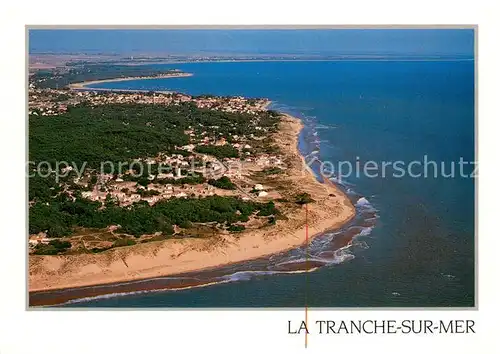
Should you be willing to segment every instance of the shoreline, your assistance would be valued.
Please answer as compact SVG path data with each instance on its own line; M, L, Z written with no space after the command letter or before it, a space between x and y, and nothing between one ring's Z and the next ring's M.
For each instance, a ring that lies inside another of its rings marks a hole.
M105 83L117 82L124 81L145 80L152 79L162 79L175 78L190 77L194 75L191 73L183 73L177 73L151 77L152 76L132 77L125 77L110 79L98 80L86 81L78 83L73 83L68 85L69 88L73 90L89 90L104 91L127 92L150 92L151 90L120 89L106 88L96 88L86 87L89 85ZM152 91L157 92L164 92L169 93L170 91Z
M176 239L115 249L94 255L52 256L29 256L29 294L96 286L103 286L184 274L205 271L252 260L287 251L305 244L305 208L299 208L288 216L289 220L279 220L273 228L258 230L249 230L236 239L229 235L222 235L214 240L198 239ZM301 120L283 112L279 132L274 137L281 150L291 164L284 182L292 190L307 192L312 195L315 202L309 204L309 240L328 231L338 229L353 219L356 214L355 208L346 195L333 183L319 182L307 165L298 147L298 139L304 125Z
M201 60L162 60L146 62L117 62L103 63L109 65L145 66L148 65L165 65L188 64L221 63L248 63L254 62L258 63L267 62L374 62L378 61L383 62L416 62L429 61L434 62L438 61L440 62L471 61L475 58L398 58L374 57L372 58L326 58L286 59L240 59L242 60L234 59L223 59ZM32 69L37 70L37 67Z

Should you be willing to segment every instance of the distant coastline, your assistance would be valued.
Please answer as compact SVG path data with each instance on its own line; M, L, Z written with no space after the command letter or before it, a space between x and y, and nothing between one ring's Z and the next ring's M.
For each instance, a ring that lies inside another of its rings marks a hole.
M388 55L348 55L304 56L278 56L256 57L247 57L241 56L227 57L215 56L202 58L198 57L162 57L155 54L145 58L132 60L125 57L118 59L113 55L71 54L64 53L58 54L38 53L30 54L30 69L36 70L41 69L55 68L73 60L81 60L85 62L90 63L97 61L100 64L133 66L150 65L167 65L201 63L218 63L257 62L285 62L292 61L296 62L305 61L329 62L352 61L470 61L474 60L474 56L450 55L426 55L422 56Z
M109 79L88 81L77 83L73 83L68 85L69 88L73 90L86 90L107 91L140 92L146 92L151 90L122 89L104 88L97 88L87 87L90 85L105 83L108 83L124 81L140 80L155 79L161 79L176 78L189 77L194 75L191 73L178 72L180 73L171 73L162 75L150 76L128 77L124 77Z

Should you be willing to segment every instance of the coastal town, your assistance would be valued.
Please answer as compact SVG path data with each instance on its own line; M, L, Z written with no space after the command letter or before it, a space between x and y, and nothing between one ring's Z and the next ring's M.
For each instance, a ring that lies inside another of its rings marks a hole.
M236 113L234 112L246 113L254 115L265 110L270 102L266 99L250 99L242 97L227 97L205 96L194 97L184 94L175 92L135 91L106 90L106 91L86 89L73 90L67 89L36 88L34 84L30 83L28 92L29 98L29 115L37 115L46 116L57 115L67 111L68 106L80 104L88 104L92 106L122 103L149 104L168 105L177 105L184 102L190 102L194 104L199 108L218 110L225 112Z

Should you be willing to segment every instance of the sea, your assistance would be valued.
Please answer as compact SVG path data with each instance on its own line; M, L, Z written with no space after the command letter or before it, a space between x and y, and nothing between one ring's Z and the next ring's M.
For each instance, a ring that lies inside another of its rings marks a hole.
M339 185L355 204L357 212L355 219L341 229L318 236L307 249L302 247L280 254L189 276L193 284L204 285L164 290L157 285L176 280L169 277L147 281L154 285L144 287L141 291L115 292L110 288L105 295L88 296L65 303L61 307L170 307L174 308L269 307L339 307L471 307L475 306L475 153L475 64L473 60L362 60L306 61L219 62L160 64L154 66L193 73L193 77L124 81L96 84L90 87L121 89L168 90L195 95L207 94L270 98L273 102L270 108L295 115L304 121L305 127L300 136L299 148L317 174L330 172L331 180ZM315 266L306 269L303 265L306 253Z

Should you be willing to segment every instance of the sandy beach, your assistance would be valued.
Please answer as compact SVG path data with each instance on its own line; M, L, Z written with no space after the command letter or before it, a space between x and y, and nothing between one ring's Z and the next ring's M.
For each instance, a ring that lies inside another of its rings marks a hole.
M90 89L98 91L118 91L122 92L125 91L140 92L144 92L141 90L116 89L100 88L92 88L86 87L90 85L105 83L125 81L138 80L157 79L162 78L160 79L174 78L189 77L194 75L191 73L186 73L183 72L179 73L173 73L159 76L133 77L127 77L110 79L90 81L87 81L79 83L73 83L67 86L71 89L76 90L80 90L84 89L86 90ZM165 92L164 90L160 92Z
M231 235L221 235L207 239L175 239L113 249L99 254L91 255L85 254L61 256L29 256L29 292L123 282L197 271L250 260L277 253L300 246L305 243L305 207L293 209L286 214L288 220L278 220L275 226L257 230L248 230L235 237ZM303 125L300 119L287 115L283 115L279 131L274 137L289 165L287 173L280 177L280 183L287 186L287 190L291 193L308 192L315 202L308 204L308 222L309 238L340 227L354 217L356 210L345 194L332 183L320 183L307 167L303 158L298 149L298 137Z

